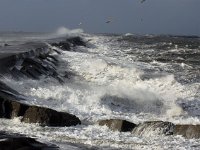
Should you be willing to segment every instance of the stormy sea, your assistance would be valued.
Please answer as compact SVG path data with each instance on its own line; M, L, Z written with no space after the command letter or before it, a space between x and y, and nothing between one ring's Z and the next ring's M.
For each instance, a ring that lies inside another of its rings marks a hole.
M69 30L65 28L60 28L57 32L53 33L0 32L0 150L29 149L46 150L50 150L58 149L63 150L104 149L108 150L121 149L136 149L140 150L155 149L185 149L189 150L200 149L200 38L196 36L148 35L126 34L91 34L83 32L79 29L73 30Z

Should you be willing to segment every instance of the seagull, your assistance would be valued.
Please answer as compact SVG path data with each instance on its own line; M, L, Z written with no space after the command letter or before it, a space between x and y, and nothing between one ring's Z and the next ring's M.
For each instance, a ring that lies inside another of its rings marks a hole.
M81 21L78 25L80 25L78 26L82 25L82 23Z
M112 20L107 20L106 23L110 23L111 21Z
M110 23L114 20L112 18L108 18L106 22L104 23Z

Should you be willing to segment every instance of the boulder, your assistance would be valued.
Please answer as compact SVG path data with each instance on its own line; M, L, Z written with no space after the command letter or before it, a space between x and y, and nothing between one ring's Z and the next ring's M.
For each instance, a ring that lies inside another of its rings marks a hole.
M196 138L200 138L200 125L188 125L190 124L184 125L178 124L176 125L170 122L158 121L147 121L142 123L136 124L130 122L125 120L117 119L108 119L106 120L102 120L98 121L98 123L100 126L104 126L105 125L110 129L113 131L126 132L131 132L133 135L138 136L146 136L148 137L160 135L180 135L184 137L189 139Z
M132 129L137 125L135 124L125 120L115 119L109 119L107 120L102 120L98 121L98 123L100 126L104 126L105 125L112 130L115 131L126 132L134 130Z
M24 104L23 103L18 101L4 100L0 98L0 105L2 109L0 111L0 117L2 118L6 118L11 119L15 117L19 117L23 118L21 120L22 122L31 123L38 123L42 126L73 126L79 124L81 124L81 121L75 116L71 114L63 112L59 112L51 109L49 108Z
M170 122L158 121L148 121L139 124L133 129L132 134L139 136L147 136L164 135L180 135L184 137L189 139L196 138L200 138L200 125L192 125L188 124L184 125L178 124L176 125Z
M52 126L73 126L79 124L81 124L80 120L75 116L68 113L60 112L58 112L54 110L47 108L35 106L30 106L25 112L22 119L23 122L32 123L39 123L40 125L47 126L45 125Z
M59 112L52 109L39 106L29 105L24 103L24 100L28 99L28 98L22 95L8 86L4 83L0 81L0 118L4 118L11 119L15 117L22 117L21 121L29 123L38 123L44 126L48 125L49 126L70 126L80 124L81 122L77 117L68 113L64 112Z
M144 122L139 124L133 129L132 134L139 136L147 136L164 135L172 135L173 133L174 128L174 124L170 122L156 121L146 121L148 122Z
M200 138L200 125L175 125L175 127L173 133L175 135L182 135L183 137L191 139L192 138Z

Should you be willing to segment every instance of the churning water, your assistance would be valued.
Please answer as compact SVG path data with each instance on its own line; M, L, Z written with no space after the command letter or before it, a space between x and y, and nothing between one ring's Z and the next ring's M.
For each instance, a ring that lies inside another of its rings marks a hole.
M177 124L200 124L200 42L198 37L160 36L147 35L143 36L127 34L123 35L100 34L96 35L93 34L79 33L76 31L72 32L80 35L87 43L87 47L79 46L75 47L69 51L63 51L58 48L55 48L62 54L52 53L59 61L57 69L59 74L63 76L68 76L64 80L64 84L60 84L56 79L43 77L39 80L25 79L17 80L5 75L2 81L14 89L28 97L27 103L44 106L60 111L68 112L77 116L82 121L82 125L71 127L41 127L36 124L28 124L22 123L17 119L9 120L1 119L0 124L0 130L21 133L48 142L56 143L63 149L77 149L66 144L68 142L81 143L106 149L115 149L119 148L124 149L199 149L200 145L199 139L186 139L180 136L164 136L148 128L141 134L133 134L126 132L111 131L105 126L100 126L95 123L99 120L117 118L123 119L135 123L140 123L146 121L168 121ZM48 45L50 48L54 48Z

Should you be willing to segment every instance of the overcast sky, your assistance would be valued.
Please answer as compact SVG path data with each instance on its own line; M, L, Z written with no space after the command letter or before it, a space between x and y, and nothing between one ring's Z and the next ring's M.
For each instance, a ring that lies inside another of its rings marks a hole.
M200 35L200 0L147 0L143 3L140 3L140 0L0 0L0 31L33 31L44 32L53 31L62 26L72 29L81 28L86 32L95 33L126 33L149 34L165 34L188 35ZM105 22L110 19L113 20L109 23ZM79 25L80 21L83 24Z

